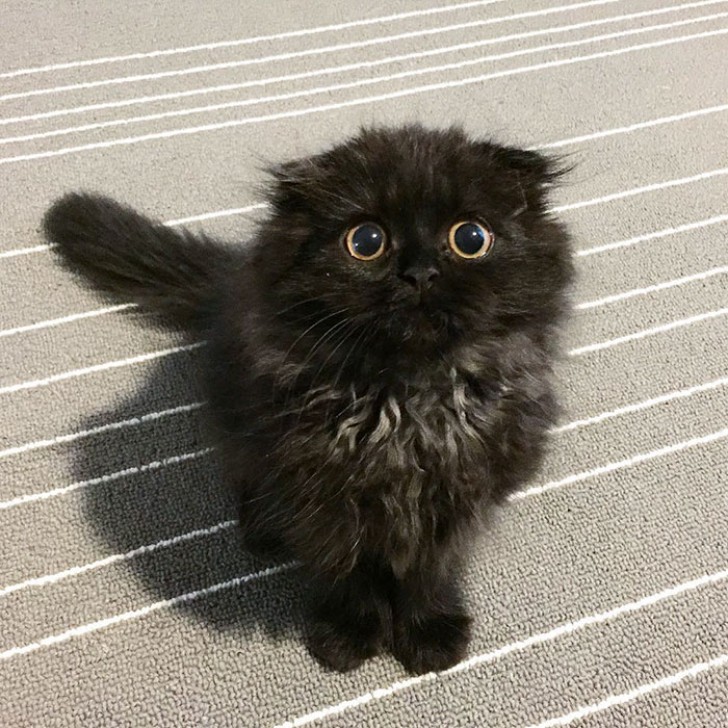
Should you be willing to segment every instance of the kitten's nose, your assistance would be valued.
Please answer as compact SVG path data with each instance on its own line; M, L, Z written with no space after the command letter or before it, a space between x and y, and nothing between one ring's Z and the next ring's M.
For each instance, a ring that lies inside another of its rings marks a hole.
M427 266L416 265L408 267L405 271L399 273L399 277L403 280L419 290L423 289L430 285L434 280L440 276L438 269L431 265Z

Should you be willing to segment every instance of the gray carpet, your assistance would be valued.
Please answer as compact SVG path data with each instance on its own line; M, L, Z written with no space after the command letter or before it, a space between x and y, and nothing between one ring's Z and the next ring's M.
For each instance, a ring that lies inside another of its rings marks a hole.
M449 5L407 0L363 4L275 0L264 3L4 0L0 52L0 718L2 726L382 726L386 727L725 726L728 722L728 371L728 227L728 2L588 1L496 0ZM578 303L559 376L567 411L542 472L528 491L498 512L468 567L467 596L477 620L468 660L448 673L410 680L392 659L380 658L345 676L327 674L310 659L301 641L303 588L295 570L250 560L243 552L203 432L204 410L195 377L196 352L178 335L143 327L144 313L108 308L57 268L37 233L42 211L55 196L79 187L103 191L161 218L243 240L255 217L261 164L320 149L366 123L413 121L444 125L460 120L469 130L512 143L555 146L579 164L556 203L575 233L579 256Z

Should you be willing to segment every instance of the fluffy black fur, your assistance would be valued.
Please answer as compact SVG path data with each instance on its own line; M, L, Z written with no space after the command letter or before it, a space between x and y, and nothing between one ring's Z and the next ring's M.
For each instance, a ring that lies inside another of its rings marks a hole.
M541 462L545 435L557 411L549 379L573 268L566 229L547 212L547 193L562 171L544 155L471 139L458 129L437 131L411 126L397 129L372 129L322 154L273 168L269 217L261 224L252 246L231 246L155 223L106 198L74 193L59 200L45 216L44 230L68 266L81 273L99 289L139 302L207 340L209 396L226 477L239 493L241 522L248 547L257 552L294 555L310 569L314 591L310 643L313 654L329 667L347 671L386 648L415 674L445 668L464 657L471 624L458 588L458 571L487 509L530 478ZM458 258L447 245L448 228L462 220L484 220L496 236L491 253L474 261ZM390 240L384 256L366 263L350 256L343 242L346 231L364 220L377 222ZM413 285L412 273L430 268L436 277L425 285Z

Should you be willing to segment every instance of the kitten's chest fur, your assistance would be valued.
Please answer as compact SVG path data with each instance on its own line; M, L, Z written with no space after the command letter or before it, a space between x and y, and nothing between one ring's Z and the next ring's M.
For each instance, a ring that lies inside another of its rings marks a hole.
M487 489L493 433L498 424L501 389L475 386L453 370L415 382L374 383L366 387L343 389L324 387L307 395L303 412L292 429L297 446L296 453L288 446L282 455L294 469L292 481L309 483L299 496L306 500L301 511L343 518L353 527L350 537L367 550L384 554L397 571L404 571L424 550L433 548L452 537L457 524L473 519Z

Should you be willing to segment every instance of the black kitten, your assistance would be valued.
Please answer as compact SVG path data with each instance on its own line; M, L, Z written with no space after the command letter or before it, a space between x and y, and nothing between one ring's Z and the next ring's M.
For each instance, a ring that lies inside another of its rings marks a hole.
M274 168L268 219L260 226L252 246L227 246L197 234L170 229L102 197L72 193L55 204L45 218L45 232L68 264L101 289L137 301L207 340L209 397L226 476L240 495L240 518L249 549L268 554L292 554L309 568L314 586L310 649L324 664L345 671L387 648L415 674L446 668L464 657L470 624L456 578L485 510L524 483L536 471L556 408L550 380L557 328L565 313L572 266L568 233L547 211L547 191L561 173L554 161L536 153L470 139L460 130L434 131L413 127L370 130L322 154Z

